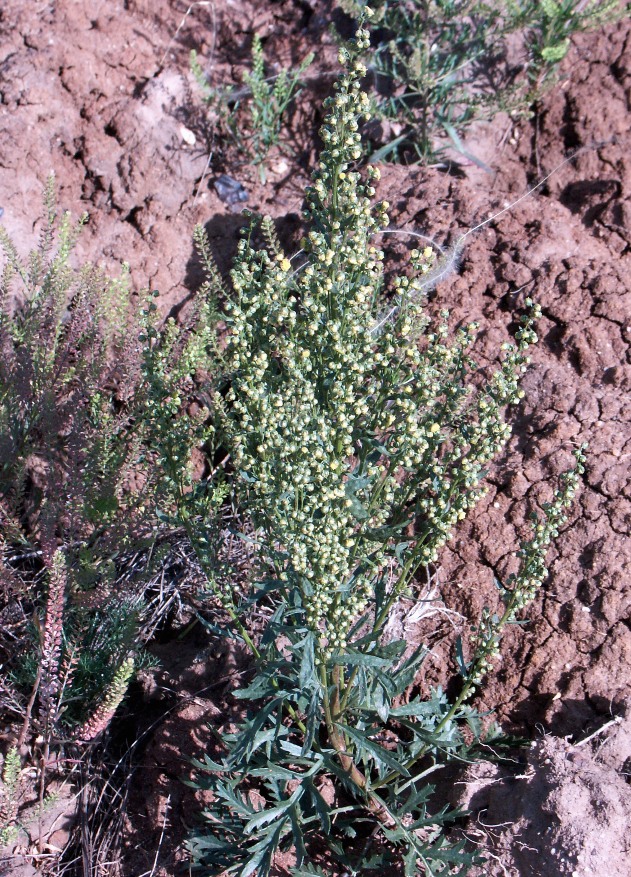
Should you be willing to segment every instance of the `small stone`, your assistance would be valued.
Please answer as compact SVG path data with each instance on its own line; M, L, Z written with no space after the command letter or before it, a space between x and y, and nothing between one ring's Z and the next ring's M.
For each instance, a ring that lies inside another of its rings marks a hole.
M180 133L183 141L190 146L194 146L196 143L196 136L194 132L184 126L180 126Z

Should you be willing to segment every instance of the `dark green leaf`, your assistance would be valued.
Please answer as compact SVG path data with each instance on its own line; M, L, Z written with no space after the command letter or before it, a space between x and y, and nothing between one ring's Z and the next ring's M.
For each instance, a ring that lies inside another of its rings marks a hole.
M317 678L315 666L315 635L311 630L298 645L301 647L302 653L299 676L299 686L302 691L308 690L316 686L319 688L319 682Z
M348 652L350 653L334 656L331 660L332 663L338 665L368 667L380 667L389 668L392 663L391 659L384 658L374 655L367 654L362 652Z
M310 752L318 729L323 719L321 701L321 694L319 690L315 690L312 694L307 711L306 722L306 731L301 753L304 757Z
M459 670L462 676L466 678L469 672L470 664L465 661L463 650L462 637L458 635L455 646L456 654L456 659Z
M359 751L364 750L372 755L379 767L385 765L402 776L409 777L409 771L401 764L397 760L393 754L361 732L346 725L336 723L339 728L348 736L352 739Z
M330 815L330 808L316 787L311 779L305 781L305 788L310 795L312 802L320 821L324 835L328 836L331 828Z
M305 864L297 868L292 869L291 873L292 877L329 877L331 876L314 865L306 863Z
M299 786L290 797L277 806L269 809L266 808L260 811L245 824L244 829L245 834L251 834L254 830L270 822L275 821L277 816L283 815L302 795L304 790L302 786Z
M275 853L282 836L283 830L287 821L287 817L279 821L276 827L272 826L259 843L251 848L253 854L243 867L239 873L239 877L249 877L256 869L257 873L257 877L268 877Z

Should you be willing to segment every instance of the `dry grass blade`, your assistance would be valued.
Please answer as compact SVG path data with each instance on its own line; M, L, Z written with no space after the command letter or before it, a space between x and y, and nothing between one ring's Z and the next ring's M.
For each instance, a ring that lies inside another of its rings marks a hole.
M77 797L78 803L77 823L66 847L53 872L54 877L115 877L121 873L120 864L121 842L128 796L134 774L130 752L112 768L107 763L102 750L91 748L81 766L81 789Z

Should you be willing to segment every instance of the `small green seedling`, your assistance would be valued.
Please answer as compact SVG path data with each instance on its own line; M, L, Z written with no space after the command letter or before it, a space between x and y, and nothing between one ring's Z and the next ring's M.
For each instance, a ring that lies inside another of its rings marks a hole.
M313 61L313 53L309 54L296 70L282 69L277 75L266 75L263 44L259 35L255 34L252 45L252 69L243 76L244 88L221 93L211 88L193 50L190 60L193 73L204 91L207 102L211 103L241 147L256 164L262 183L266 181L265 162L271 149L281 144L281 130L289 106L302 89L301 77ZM242 124L238 124L240 106L244 109ZM246 134L237 134L244 129Z

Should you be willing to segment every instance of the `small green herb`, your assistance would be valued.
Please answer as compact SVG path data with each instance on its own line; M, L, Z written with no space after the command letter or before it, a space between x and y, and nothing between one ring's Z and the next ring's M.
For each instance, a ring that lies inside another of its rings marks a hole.
M281 128L287 111L292 101L302 90L301 77L313 60L313 53L309 54L296 70L282 69L279 74L271 75L266 74L263 44L259 35L255 34L252 45L252 69L243 76L244 88L222 94L210 88L195 53L191 52L191 66L195 77L205 92L206 100L213 104L233 135L241 128L249 129L249 135L237 135L243 149L257 165L262 183L266 180L265 162L270 150L280 143ZM244 104L246 108L245 125L237 125L237 115L239 107ZM228 103L232 106L232 110L227 110Z
M20 743L30 740L31 723L47 745L89 718L137 643L137 618L143 602L134 586L112 589L116 576L115 558L127 549L145 545L154 525L153 507L159 479L151 457L140 453L144 431L137 342L126 266L118 279L109 278L93 265L72 266L74 248L86 217L73 224L68 212L57 218L54 178L49 179L45 193L45 218L38 245L25 260L0 225L0 245L3 257L0 291L0 565L4 600L19 600L26 623L19 626L20 637L0 641L4 669L0 686L24 712Z
M15 821L18 810L18 796L21 768L21 761L17 746L12 746L5 755L0 784L0 847L8 844L16 834Z

